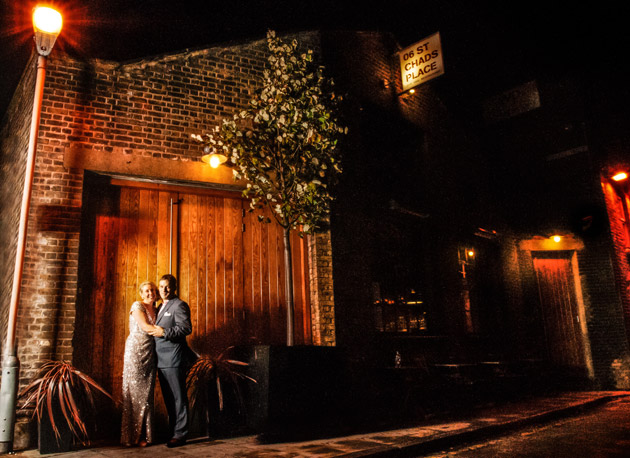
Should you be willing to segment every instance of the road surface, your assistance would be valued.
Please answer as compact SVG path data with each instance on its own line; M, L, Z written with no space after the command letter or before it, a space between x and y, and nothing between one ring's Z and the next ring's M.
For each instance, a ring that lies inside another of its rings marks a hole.
M593 410L585 411L582 415L567 418L522 430L517 431L505 436L478 443L470 444L426 456L433 458L444 458L449 457L466 458L470 457L479 458L518 457L589 458L630 457L630 398L620 398Z

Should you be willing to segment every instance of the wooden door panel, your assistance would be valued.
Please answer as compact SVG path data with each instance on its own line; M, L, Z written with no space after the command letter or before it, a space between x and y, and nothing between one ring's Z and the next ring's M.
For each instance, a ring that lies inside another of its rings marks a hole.
M191 314L196 313L196 289L189 284L193 281L196 259L193 258L194 254L196 231L194 227L191 228L191 212L194 213L194 204L188 199L183 199L180 197L178 205L179 215L179 223L177 227L179 238L177 247L178 257L177 271L172 272L178 280L178 289L177 294L187 302L191 307ZM195 239L191 242L191 238Z
M273 228L269 224L261 223L257 220L257 216L248 212L245 217L245 273L246 317L247 335L250 340L261 343L282 343L281 335L282 329L278 330L276 324L278 316L282 317L283 309L278 300L277 271L271 266L277 266L277 253L275 241L272 237L274 233ZM284 328L284 321L280 327Z
M129 329L129 309L134 300L139 300L138 287L145 279L157 283L162 274L172 272L179 280L179 296L190 304L193 332L189 341L197 351L221 351L229 345L247 343L284 344L286 340L286 304L284 286L283 236L279 225L259 223L255 215L243 211L248 203L237 196L233 198L201 192L179 192L135 185L116 187L108 211L95 210L92 244L90 284L84 286L94 293L81 306L89 310L81 318L92 332L84 332L90 358L84 358L86 370L116 396L120 396L124 345ZM310 317L308 287L308 270L305 241L294 235L293 243L294 282L296 317L296 343L310 343ZM173 215L173 248L171 254L171 210ZM92 198L98 200L100 195L97 191Z
M161 220L159 210L159 196L157 192L153 191L139 193L138 218L138 254L136 283L138 286L143 282L149 280L155 282L159 275L157 251L164 251L164 246L160 246L160 242L158 236L158 224ZM162 239L163 244L166 239Z
M300 343L311 343L312 336L310 306L310 291L308 257L308 246L306 238L301 238L293 233L292 242L292 250L294 278L294 292L296 328L303 340Z
M180 253L179 273L180 281L180 296L186 299L191 308L194 332L192 338L197 345L204 345L203 338L214 334L213 341L224 340L216 345L231 345L240 342L242 300L242 217L241 200L207 196L186 195L180 197L179 249Z
M90 331L87 333L88 348L99 349L91 352L91 358L82 353L81 358L90 373L107 375L100 378L107 388L111 389L114 374L113 361L109 355L115 354L114 340L111 338L117 318L111 314L115 298L110 293L116 277L116 262L119 222L118 218L103 215L96 218L96 234L94 243L95 261L92 267L94 282L93 294L86 295L89 309L86 314Z
M283 229L276 223L260 223L256 213L246 213L245 220L246 231L244 235L244 299L246 330L248 341L270 344L284 344L286 340L286 303ZM310 305L309 303L307 247L304 239L293 233L291 238L292 248L294 297L295 305L295 344L311 344L311 334ZM272 218L270 210L265 208L265 216Z
M214 310L214 315L213 332L219 330L225 321L225 311L224 307L225 301L225 286L226 268L225 261L226 255L224 239L225 233L225 215L223 209L222 202L218 202L214 208L215 220L215 232L214 236L215 248L215 257L214 262L216 270L214 275L215 279L214 300L213 308Z
M139 285L146 280L157 282L161 274L168 271L169 243L169 228L168 221L171 193L161 195L155 191L121 188L113 215L96 215L92 276L92 285L87 286L92 293L94 302L87 302L83 307L93 307L87 315L92 336L89 343L91 358L83 358L88 370L98 378L116 396L120 394L124 345L129 330L129 308L134 301L140 299L138 291Z
M542 308L543 321L550 360L560 365L568 367L584 367L586 363L583 338L580 324L578 318L579 314L572 268L570 259L556 258L542 258L534 257L534 266L537 277Z
M155 247L156 265L156 270L147 273L147 280L153 281L157 284L160 277L166 273L174 272L177 264L177 230L173 229L172 234L173 242L172 240L173 248L171 248L171 219L176 220L178 216L178 206L176 205L178 197L176 193L162 192L154 191L157 207L157 211L154 217L157 223L157 242Z
M205 196L204 202L206 221L204 233L207 247L205 259L206 303L205 326L202 333L204 335L208 335L216 331L219 321L217 306L218 292L221 288L223 283L220 273L223 268L220 261L223 252L222 245L219 248L219 243L218 232L223 220L219 218L219 209L223 199L211 196Z
M208 330L208 299L210 287L208 284L208 229L208 221L209 205L207 196L198 196L198 204L201 210L197 217L198 232L200 235L197 242L198 258L196 271L198 280L200 284L205 285L204 289L200 291L197 297L196 313L191 316L193 323L193 332L197 335L207 334Z

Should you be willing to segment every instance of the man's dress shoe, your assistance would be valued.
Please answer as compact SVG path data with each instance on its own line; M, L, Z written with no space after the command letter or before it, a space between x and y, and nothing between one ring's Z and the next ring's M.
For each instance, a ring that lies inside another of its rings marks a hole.
M171 438L167 443L167 447L170 448L178 447L182 446L186 444L186 439L184 438Z

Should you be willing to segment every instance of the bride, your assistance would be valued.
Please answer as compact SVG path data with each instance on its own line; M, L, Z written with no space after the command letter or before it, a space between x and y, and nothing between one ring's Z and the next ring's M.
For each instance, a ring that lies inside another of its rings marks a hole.
M156 316L155 302L158 298L156 284L146 281L141 284L139 290L142 301L135 301L130 308L130 319L129 324L130 332L125 344L123 368L122 395L122 412L121 443L126 446L145 446L151 443L153 439L152 425L153 411L153 403L156 367L156 359L154 338L147 333L155 328L154 324Z

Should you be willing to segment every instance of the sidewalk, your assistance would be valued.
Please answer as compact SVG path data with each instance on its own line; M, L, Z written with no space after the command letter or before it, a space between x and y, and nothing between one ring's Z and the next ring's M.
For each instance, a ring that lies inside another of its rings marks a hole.
M210 457L271 458L316 457L323 458L344 457L349 458L370 457L414 456L445 449L462 442L498 435L507 431L537 423L579 413L583 409L600 405L621 396L630 396L630 392L572 392L546 397L534 398L475 410L469 415L461 415L456 419L440 419L423 421L414 427L308 441L279 443L260 443L255 436L249 436L217 440L202 438L192 440L185 446L170 450L163 444L151 446L144 449L136 448L129 449L117 446L106 446L60 454L40 455L36 449L17 453L15 457L38 457L42 456L82 458L143 456L155 458L170 457Z

